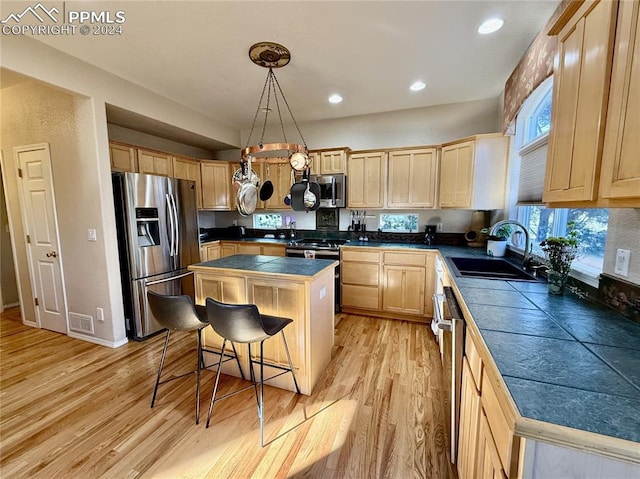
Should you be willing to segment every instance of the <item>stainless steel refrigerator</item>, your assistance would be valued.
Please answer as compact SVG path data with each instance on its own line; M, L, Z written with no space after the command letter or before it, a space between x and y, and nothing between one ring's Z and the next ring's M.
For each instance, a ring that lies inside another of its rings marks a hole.
M195 182L153 175L131 173L112 173L118 240L125 318L128 337L141 340L162 329L150 311L147 300L147 291L151 290L163 294L188 294L193 296L193 275L185 268L191 264L199 262L199 235L197 216Z

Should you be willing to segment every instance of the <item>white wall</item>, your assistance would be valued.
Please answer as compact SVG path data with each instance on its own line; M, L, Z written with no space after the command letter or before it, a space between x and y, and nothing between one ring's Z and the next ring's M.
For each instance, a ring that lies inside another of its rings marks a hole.
M16 305L19 301L17 282L14 265L13 250L11 243L8 214L5 201L5 197L3 183L5 177L3 170L0 174L0 272L0 291L1 289L0 299L2 302L1 306Z
M211 151L170 140L153 135L141 132L113 124L107 124L109 139L145 148L156 150L181 156L185 156L198 159L212 159L214 155Z
M603 269L603 272L612 276L640 285L640 209L620 208L613 208L609 210L609 219ZM625 249L631 251L628 278L614 273L615 261L617 249Z

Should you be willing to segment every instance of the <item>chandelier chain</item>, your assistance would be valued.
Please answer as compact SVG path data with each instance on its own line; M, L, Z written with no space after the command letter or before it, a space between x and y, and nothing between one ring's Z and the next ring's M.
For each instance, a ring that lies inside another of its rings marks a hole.
M304 145L306 151L308 148L306 142L303 136L295 118L293 114L286 98L280 86L277 78L274 73L273 77L284 102L290 115Z
M287 143L286 131L285 130L282 118L279 101L278 102L278 97L275 88L275 86L272 81L272 83L274 91L274 97L277 109L279 119L284 142ZM272 78L276 78L274 73Z
M269 81L269 75L268 75L263 86L262 92L258 104L252 123L251 129L248 137L246 147L248 148L251 143L251 139L255 126L263 99L266 88ZM264 135L264 128L263 133ZM265 120L266 122L266 117Z

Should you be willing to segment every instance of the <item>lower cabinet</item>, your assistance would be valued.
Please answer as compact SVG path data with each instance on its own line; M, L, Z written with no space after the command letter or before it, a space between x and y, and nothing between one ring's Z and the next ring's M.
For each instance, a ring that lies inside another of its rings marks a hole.
M518 475L518 457L520 441L514 434L514 416L503 408L503 396L489 378L471 334L467 331L462 375L460 417L459 425L457 467L460 479L516 479Z
M414 320L426 320L432 316L433 308L434 272L435 252L414 250L410 252L379 248L343 247L341 251L341 280L342 296L341 305L343 310L355 312L361 311L365 314Z
M219 242L216 241L212 244L206 244L202 245L200 251L201 261L203 262L218 259L221 257L221 247Z
M487 418L484 413L481 413L478 440L477 456L478 460L477 465L477 472L473 477L480 479L508 479L504 471L496 445L492 436L490 427Z

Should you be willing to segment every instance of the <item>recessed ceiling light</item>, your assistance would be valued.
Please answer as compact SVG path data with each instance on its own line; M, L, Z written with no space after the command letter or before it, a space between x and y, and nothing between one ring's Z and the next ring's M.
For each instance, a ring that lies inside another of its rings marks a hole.
M416 81L410 86L410 90L415 91L419 91L425 88L426 86L426 84L424 82L420 81Z
M335 104L339 103L343 101L343 97L337 94L332 94L328 99L329 102Z
M478 29L478 33L483 34L489 34L495 32L501 28L504 24L504 20L499 18L491 18L482 23Z

